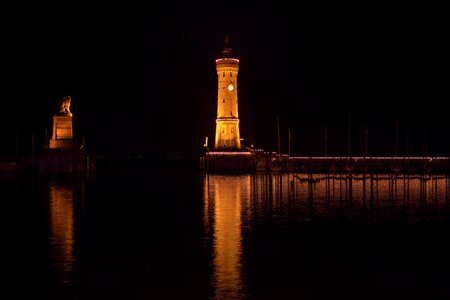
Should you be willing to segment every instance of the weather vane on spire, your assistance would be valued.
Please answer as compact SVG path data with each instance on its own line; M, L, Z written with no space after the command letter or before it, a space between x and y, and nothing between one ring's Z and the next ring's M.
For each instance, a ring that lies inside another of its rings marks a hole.
M232 53L232 48L228 46L229 42L229 38L227 34L225 37L225 45L222 49L222 56L225 57L230 57Z

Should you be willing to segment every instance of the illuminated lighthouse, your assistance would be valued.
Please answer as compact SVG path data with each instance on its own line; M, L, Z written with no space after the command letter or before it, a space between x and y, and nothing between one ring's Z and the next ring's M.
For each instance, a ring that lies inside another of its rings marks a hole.
M226 37L226 45L222 50L221 57L216 60L216 67L218 78L218 91L216 127L215 140L215 148L220 150L233 149L241 149L239 126L238 103L238 91L237 78L239 66L239 60L232 55L232 50L228 45L228 37Z

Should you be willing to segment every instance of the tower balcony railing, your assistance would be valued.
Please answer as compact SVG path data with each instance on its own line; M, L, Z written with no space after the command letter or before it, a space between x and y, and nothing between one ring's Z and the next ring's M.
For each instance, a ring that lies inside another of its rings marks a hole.
M232 63L237 64L239 63L239 59L235 58L218 58L220 59L216 59L216 64L223 63Z

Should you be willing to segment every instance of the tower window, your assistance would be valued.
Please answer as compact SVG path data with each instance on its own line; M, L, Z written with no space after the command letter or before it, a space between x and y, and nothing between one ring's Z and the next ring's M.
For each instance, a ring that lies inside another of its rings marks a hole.
M223 77L225 77L225 72L223 72Z
M232 77L232 72L230 72L230 77Z
M223 99L223 103L225 103L225 99Z

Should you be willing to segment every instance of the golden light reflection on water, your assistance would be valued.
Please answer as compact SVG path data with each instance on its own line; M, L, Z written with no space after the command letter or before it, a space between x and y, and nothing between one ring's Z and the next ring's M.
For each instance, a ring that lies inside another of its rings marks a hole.
M243 239L251 239L259 228L259 224L265 224L269 221L282 231L289 235L291 225L313 222L324 223L345 220L346 224L357 223L421 222L431 220L442 220L450 216L450 175L368 174L263 174L258 173L238 176L224 175L205 175L204 180L204 225L207 239L211 240L213 269L211 282L214 292L214 299L244 299L248 290L246 284L246 276L243 272L246 262L242 255L245 251Z
M250 175L237 176L215 175L210 175L205 177L204 200L204 222L207 233L212 236L213 258L212 262L213 266L212 283L214 290L214 299L239 299L243 298L244 280L242 274L242 216L242 206L246 204L250 198Z
M450 179L448 175L378 174L259 174L252 176L252 218L267 217L296 221L308 221L312 218L321 219L328 221L342 216L380 222L401 218L402 222L417 221L428 219L441 219L447 215L450 209Z
M52 182L50 185L50 238L52 266L59 276L59 280L63 285L67 285L71 282L74 262L74 251L75 237L73 193L73 189L66 185L59 184Z
M318 213L324 215L329 215L333 209L335 211L342 207L359 209L360 211L375 210L379 212L377 216L377 221L382 221L398 212L402 214L402 221L413 221L422 215L416 214L425 212L431 208L435 208L442 212L447 210L449 195L449 180L448 176L438 175L418 175L396 174L361 174L357 175L353 174L342 174L333 176L317 175L312 177L313 181L312 197ZM329 211L322 211L325 208L324 203L328 204ZM439 214L430 214L429 217L437 218Z

